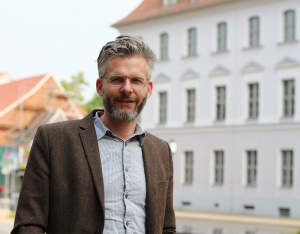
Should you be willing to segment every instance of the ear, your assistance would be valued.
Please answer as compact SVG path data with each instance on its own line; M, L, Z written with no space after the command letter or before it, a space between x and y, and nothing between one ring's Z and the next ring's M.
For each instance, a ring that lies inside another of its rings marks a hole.
M147 98L149 98L152 94L153 86L153 82L151 81L149 81L147 89L148 89L147 92Z
M100 78L98 78L96 82L96 89L98 94L102 97L103 93L102 90L103 86L103 82L102 84L103 80Z

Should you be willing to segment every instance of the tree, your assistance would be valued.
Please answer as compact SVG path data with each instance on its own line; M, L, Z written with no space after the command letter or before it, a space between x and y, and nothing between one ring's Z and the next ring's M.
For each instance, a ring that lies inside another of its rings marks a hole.
M79 106L84 109L87 113L95 109L103 108L102 98L96 93L95 92L93 96L89 101L85 102L84 101L84 97L82 93L83 91L84 86L89 86L88 82L85 81L83 72L78 72L77 74L72 76L70 81L62 80L61 83L64 88L69 96L71 100L73 100L75 104Z
M82 108L88 112L88 113L93 110L96 109L103 109L103 104L101 96L99 96L99 94L95 92L94 95L91 100L90 100L86 103L83 105L82 104Z
M82 94L84 86L88 86L89 85L87 81L85 80L83 72L78 72L77 74L72 76L70 82L66 81L67 80L62 80L61 83L64 88L69 96L71 100L72 100L78 105L82 105L84 98L83 94Z

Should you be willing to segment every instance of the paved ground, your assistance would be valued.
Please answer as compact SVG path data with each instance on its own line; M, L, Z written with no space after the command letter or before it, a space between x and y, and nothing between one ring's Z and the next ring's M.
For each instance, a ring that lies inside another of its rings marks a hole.
M11 211L5 206L4 208L3 203L1 204L0 209L0 234L9 234L13 226L14 219L9 217L9 216L11 213Z
M273 226L271 227L277 226L281 228L289 228L297 230L300 226L300 219L280 218L268 217L248 216L244 216L228 214L205 213L180 211L178 210L176 214L177 219L184 220L188 220L194 222L218 222L231 223L245 225ZM8 201L7 199L0 199L0 234L9 234L13 225L14 219L9 217L11 211L9 210Z
M283 227L296 228L300 228L300 219L284 218L267 217L257 216L247 216L228 214L205 213L195 212L176 211L176 217L182 219L208 221L214 221L230 223L235 223L249 225L270 226L275 227L273 226Z

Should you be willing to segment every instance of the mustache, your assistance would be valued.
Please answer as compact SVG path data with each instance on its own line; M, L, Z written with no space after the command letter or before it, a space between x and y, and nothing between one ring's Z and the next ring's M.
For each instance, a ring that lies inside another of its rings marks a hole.
M130 97L130 95L125 94L121 94L121 95L115 98L114 97L114 101L124 101L133 102L137 102L140 100L136 97L134 98Z

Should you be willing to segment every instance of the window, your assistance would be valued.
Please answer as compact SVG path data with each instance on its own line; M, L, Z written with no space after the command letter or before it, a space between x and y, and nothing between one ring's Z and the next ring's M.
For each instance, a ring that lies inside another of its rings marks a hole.
M288 208L279 208L279 213L280 217L290 217L290 209Z
M216 88L217 94L216 111L216 119L219 120L223 120L225 119L226 109L226 90L224 86L221 86Z
M177 4L178 0L163 0L163 3L164 7L169 7Z
M214 181L215 185L223 185L224 179L224 152L222 151L215 151L215 159L214 157L215 165L215 170Z
M160 60L167 60L168 58L168 34L166 33L162 33L160 36Z
M187 122L194 122L195 118L195 107L196 105L195 90L193 89L189 90L187 90Z
M191 151L186 151L185 154L185 174L184 183L187 185L191 185L193 182L193 152Z
M223 22L217 25L217 50L218 52L222 52L227 50L227 24Z
M295 84L294 80L286 80L284 81L283 82L283 116L286 117L291 117L294 115L295 99Z
M244 209L247 210L253 210L256 208L252 205L244 205Z
M183 232L180 233L184 234L191 234L192 232L192 226L186 225L184 225L183 228Z
M291 150L283 150L282 153L282 162L281 160L282 166L282 187L286 187L288 188L293 186L293 151Z
M215 234L222 234L222 232L223 234L222 229L220 229L216 228L218 229L214 228L212 233Z
M287 42L291 41L295 41L296 37L296 15L294 10L289 10L284 13L284 41Z
M249 119L255 119L258 117L259 109L259 86L256 82L255 84L250 84L248 85L249 93L248 111L248 115Z
M167 117L167 93L165 92L160 92L159 95L159 123L162 124L166 123Z
M260 21L259 17L253 17L249 19L249 47L255 47L259 46L260 42Z
M257 182L257 152L255 151L247 151L247 185L250 186L256 186Z
M196 28L191 28L189 29L188 30L188 56L195 56L197 53L197 32Z

